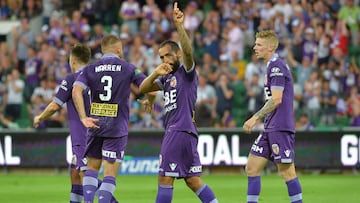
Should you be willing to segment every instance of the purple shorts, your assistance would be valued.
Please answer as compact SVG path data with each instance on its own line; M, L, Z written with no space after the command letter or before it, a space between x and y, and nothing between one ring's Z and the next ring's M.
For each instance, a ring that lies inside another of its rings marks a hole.
M198 140L197 136L191 133L179 131L166 131L162 144L159 160L160 161L159 176L165 176L179 178L189 177L196 176L201 176L202 172L202 167L197 149Z
M295 134L290 132L282 131L281 132L277 131L278 132L266 132L268 133L263 132L258 136L251 148L250 153L257 156L263 157L276 163L294 163L294 150Z
M93 158L106 160L110 162L122 162L127 144L128 136L110 138L108 137L96 137L92 136L87 138L87 144L85 153L85 157L89 157Z
M73 155L72 157L71 166L72 168L76 168L79 171L85 171L87 168L87 161L85 157L84 156L85 146L83 145L74 145L76 146L72 146L72 151Z

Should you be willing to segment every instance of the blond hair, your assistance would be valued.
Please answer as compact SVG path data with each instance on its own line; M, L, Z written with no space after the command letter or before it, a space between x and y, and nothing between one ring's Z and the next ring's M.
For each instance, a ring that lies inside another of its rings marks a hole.
M256 38L261 38L266 40L267 42L268 43L274 47L274 51L275 50L278 48L279 42L278 38L276 34L273 30L262 30L264 31L260 31L256 33Z
M121 43L122 46L122 44L121 39L114 35L108 35L104 37L101 42L101 48L103 53L105 53L112 49L116 44Z

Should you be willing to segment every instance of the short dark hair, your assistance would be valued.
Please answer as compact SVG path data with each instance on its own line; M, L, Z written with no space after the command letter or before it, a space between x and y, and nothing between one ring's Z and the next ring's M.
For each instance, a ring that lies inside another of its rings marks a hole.
M179 43L174 42L176 41L168 40L166 40L162 42L159 46L159 48L161 48L165 46L169 45L174 52L178 52L176 51L180 50L180 48L178 44Z
M80 62L84 63L85 64L89 63L91 58L91 52L90 48L82 44L75 44L71 49L70 54L74 57Z

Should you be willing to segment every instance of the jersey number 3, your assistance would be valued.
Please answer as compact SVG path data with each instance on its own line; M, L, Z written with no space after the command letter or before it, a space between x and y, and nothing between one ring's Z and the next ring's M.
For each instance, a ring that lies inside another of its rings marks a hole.
M104 84L104 88L103 88L105 92L105 94L99 94L99 97L101 101L110 101L110 100L112 96L112 89L111 91L112 85L112 77L110 76L103 76L101 79L101 83Z

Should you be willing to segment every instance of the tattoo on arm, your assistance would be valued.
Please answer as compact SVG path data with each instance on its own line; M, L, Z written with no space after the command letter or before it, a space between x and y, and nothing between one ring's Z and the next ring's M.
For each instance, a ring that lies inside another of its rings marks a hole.
M259 111L255 113L255 116L257 116L261 119L262 119L267 115L276 109L277 106L272 98L270 98Z

